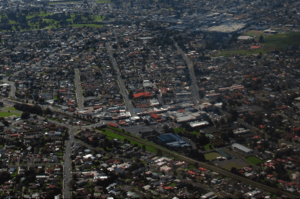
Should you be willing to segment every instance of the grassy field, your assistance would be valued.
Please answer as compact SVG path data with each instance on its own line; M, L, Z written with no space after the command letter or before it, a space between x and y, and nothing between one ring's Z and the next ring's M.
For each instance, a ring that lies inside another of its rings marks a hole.
M294 32L278 34L270 35L266 36L265 34L262 34L262 31L249 31L246 35L260 37L258 36L263 35L266 42L262 44L262 48L253 50L249 49L243 50L223 51L216 55L214 56L219 56L230 57L230 56L239 54L243 56L252 54L256 54L260 53L265 54L268 52L276 50L284 50L290 45L300 45L300 33L298 32Z
M239 54L244 56L247 55L256 54L263 53L261 54L266 54L266 51L262 49L257 49L253 50L241 50L225 51L221 51L220 54L219 54L216 56L230 57L230 56Z
M225 169L230 171L232 167L234 167L238 169L239 169L243 168L239 165L235 163L228 163L230 164L226 164L225 166L222 167L225 168Z
M254 156L251 156L245 159L251 164L256 165L262 163L263 161L259 159Z
M73 25L69 25L67 26L78 27L89 27L98 28L103 27L103 25L93 24L71 24Z
M263 45L263 49L267 51L276 50L282 50L286 49L289 45L300 45L300 33L298 32L291 32L293 33L278 34L272 35L265 37L265 44Z
M137 142L127 138L123 136L112 132L107 130L103 130L102 133L102 134L107 136L107 139L112 140L112 139L116 139L124 141L124 139L125 139L129 140L131 145L137 144L138 146L142 147L142 144L141 144ZM155 153L157 152L155 148L149 146L145 146L145 149L148 151Z
M265 37L267 34L263 33L265 32L263 31L252 30L246 33L247 36L255 37L259 38L260 36L261 35Z
M0 112L0 117L8 117L12 115L15 115L19 117L20 116L22 115L20 113L16 113L4 112Z
M77 14L71 13L70 15L58 14L56 20L47 18L48 17L54 15L54 13L50 12L45 12L42 11L38 12L31 12L25 16L24 12L21 17L26 19L27 20L25 24L21 24L17 21L13 20L10 17L9 19L6 13L0 14L0 20L3 19L8 19L6 23L7 24L12 25L7 28L0 30L0 31L4 32L17 31L15 30L21 31L36 30L46 28L60 28L61 26L60 21L61 23L60 16L62 20L66 18L67 24L66 25L73 27L88 27L99 28L103 26L104 25L94 24L94 23L103 21L106 18L99 15L91 15L87 17L81 14ZM75 19L77 19L77 24L73 24ZM33 18L38 18L36 19L33 22ZM41 19L43 22L42 24L40 21ZM57 2L52 2L55 3L59 3Z
M100 0L96 1L96 3L110 3L112 1L110 0Z
M70 1L66 2L49 2L49 4L56 4L69 3L73 3L82 2L80 1Z
M204 146L205 150L210 150L214 148L215 147L211 144L208 144ZM211 149L210 147L211 145Z
M205 154L206 161L207 160L211 160L215 159L220 156L222 155L219 154L214 152L212 153Z
M17 110L13 107L5 107L4 110L9 111L15 111Z
M26 16L26 19L30 19L36 17L36 16L40 17L44 17L49 16L54 14L50 12L46 12L40 11L42 12L32 13L31 14Z

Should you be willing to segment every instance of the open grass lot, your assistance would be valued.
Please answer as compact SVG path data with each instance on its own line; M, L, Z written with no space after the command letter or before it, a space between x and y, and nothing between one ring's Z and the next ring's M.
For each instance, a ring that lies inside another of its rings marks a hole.
M300 33L298 32L293 32L285 33L270 35L266 36L266 35L262 34L262 31L250 31L246 34L250 36L255 36L259 37L261 35L265 36L264 38L266 42L262 44L262 48L253 50L249 49L242 50L222 51L216 55L214 56L219 56L230 57L230 56L239 54L243 56L248 55L254 54L258 54L260 53L265 54L268 52L276 50L284 50L290 45L300 45Z
M53 15L53 13L47 12L46 12L40 11L42 12L32 13L26 16L26 19L30 19L36 17L36 16L40 17L44 17L48 16Z
M4 112L0 112L0 117L10 117L8 116L14 115L18 116L18 117L22 115L18 113L16 113Z
M298 32L292 32L290 33L278 34L272 35L265 37L265 41L266 41L263 46L263 49L267 51L278 50L282 50L286 49L289 45L299 45L300 43L300 33Z
M92 24L73 24L68 26L77 27L88 27L99 28L103 26L104 25Z
M15 111L17 110L13 107L5 107L4 110L9 111Z
M214 148L215 147L211 144L208 144L204 146L205 150L210 150Z
M207 160L211 160L215 159L220 156L222 155L219 154L214 152L212 153L205 154L206 161Z
M112 1L110 0L100 0L96 1L96 3L110 3Z
M4 29L0 29L0 31L5 32L16 31L20 31L37 30L47 28L59 28L65 25L73 27L86 27L99 28L104 25L98 24L94 24L105 20L105 17L98 15L88 15L71 13L69 14L57 14L50 12L39 11L41 12L32 12L24 14L17 14L15 18L9 18L7 14L5 13L0 14L0 20L5 19L3 23L8 26ZM18 19L21 18L23 19L22 25ZM55 3L61 3L59 2L52 2ZM25 23L24 21L25 18Z
M123 136L112 132L107 130L103 130L102 133L102 134L107 136L107 139L112 140L112 139L116 139L124 141L124 139L125 139L129 140L131 145L137 144L138 146L142 147L142 144L141 144L137 142L127 138ZM149 146L145 146L145 148L146 150L151 152L155 153L158 151L154 148Z
M262 163L263 161L259 159L254 156L251 156L245 159L251 164L256 165Z
M253 50L249 49L250 50L241 50L225 51L221 51L220 54L216 55L219 56L230 57L230 56L239 54L243 56L247 55L258 54L260 53L265 54L266 52L265 50L261 49L257 49Z
M239 169L243 168L239 165L235 163L229 163L223 166L224 169L225 167L225 169L230 171L232 167L234 167L238 169Z
M62 4L73 3L82 2L80 1L69 1L67 2L49 2L49 4Z

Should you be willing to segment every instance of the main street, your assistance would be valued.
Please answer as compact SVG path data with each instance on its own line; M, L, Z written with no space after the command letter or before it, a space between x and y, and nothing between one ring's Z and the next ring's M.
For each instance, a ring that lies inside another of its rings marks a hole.
M64 186L63 194L64 192L64 198L67 199L71 198L70 190L69 185L71 174L70 176L71 170L70 154L71 152L71 143L74 142L74 132L75 134L74 128L70 128L69 131L69 138L70 139L66 140L66 144L64 160L64 165L63 163L64 171L64 182L63 188Z
M79 73L79 69L75 69L75 79L76 93L77 102L79 111L83 111L84 110L83 99L82 93L81 90L80 78Z
M181 48L178 45L176 41L175 43L175 47L176 47L178 52L182 55L182 57L185 61L187 65L189 70L190 78L192 82L191 86L192 94L193 101L195 105L199 103L200 101L200 97L199 95L197 83L195 75L194 68L192 61L188 58Z
M109 43L106 43L106 48L110 57L112 64L114 68L117 73L117 79L119 83L119 84L123 97L125 100L126 107L127 107L132 116L136 115L135 114L134 108L128 96L127 91L125 87L124 83L121 77L121 74L118 67L116 62L113 56L110 45Z

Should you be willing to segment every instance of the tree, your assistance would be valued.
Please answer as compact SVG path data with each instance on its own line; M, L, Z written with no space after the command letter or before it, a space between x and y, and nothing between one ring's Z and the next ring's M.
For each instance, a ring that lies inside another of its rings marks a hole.
M75 182L73 179L71 181L70 179L69 186L71 189L74 185L75 187Z
M264 38L261 34L259 38L259 43L264 43Z
M44 111L44 114L48 115L48 114L52 115L53 114L51 110L48 108Z
M131 89L128 96L130 100L131 99L133 98L133 91Z
M236 174L237 172L237 168L236 167L232 167L231 170L232 173Z
M28 119L30 117L30 113L28 112L23 112L21 116L22 119Z

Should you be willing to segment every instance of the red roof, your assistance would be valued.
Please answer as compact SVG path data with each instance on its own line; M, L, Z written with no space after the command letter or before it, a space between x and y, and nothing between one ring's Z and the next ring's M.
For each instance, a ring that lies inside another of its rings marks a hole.
M207 171L207 169L202 167L199 167L199 170L203 171Z
M257 49L261 48L261 46L251 46L251 49Z
M100 109L102 107L100 106L94 106L93 109L95 110L96 109Z
M226 95L224 95L225 98L229 100L230 99L232 98Z
M268 174L267 177L271 178L275 175L270 174Z
M264 125L260 125L258 126L262 129L265 128Z
M50 169L50 168L46 170L48 173L52 173L53 171L53 169Z
M169 186L164 188L164 189L168 190L172 189L173 191L174 188Z
M187 171L188 174L192 175L196 175L196 173L192 171Z
M112 127L117 127L117 124L113 123L109 123L108 125Z
M152 113L150 116L155 119L159 119L161 117L159 115Z
M248 104L250 104L250 102L246 100L244 100L243 103Z
M142 92L134 94L133 95L134 98L147 97L152 97L152 94L149 92Z
M292 129L292 131L299 131L300 129L300 127L299 127Z
M300 138L299 136L297 136L292 139L296 140L299 140Z
M119 125L124 125L126 122L124 120L120 120L119 123Z
M49 188L55 188L57 186L53 185L49 185Z

